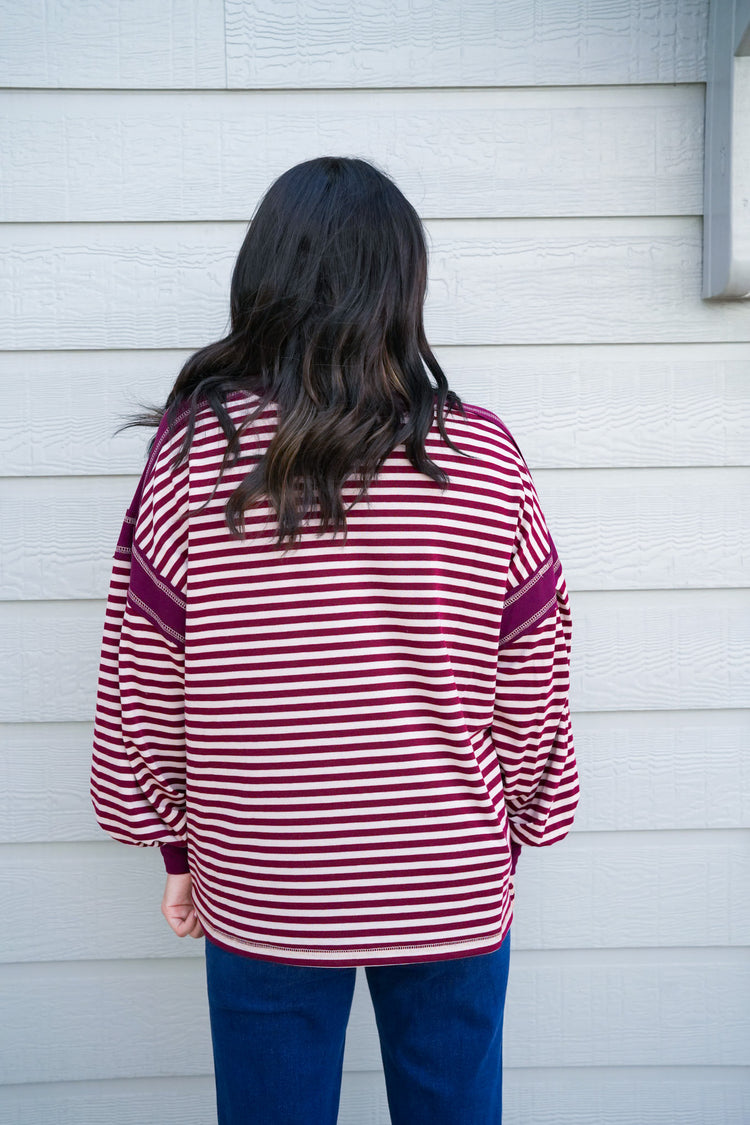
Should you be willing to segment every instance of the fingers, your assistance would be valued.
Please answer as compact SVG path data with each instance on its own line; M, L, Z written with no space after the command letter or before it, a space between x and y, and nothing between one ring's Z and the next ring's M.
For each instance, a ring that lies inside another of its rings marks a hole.
M204 936L204 932L202 926L195 910L191 909L187 916L182 920L170 920L170 924L175 933L180 937L190 936L194 938L198 938Z
M161 911L171 928L179 938L189 936L196 938L205 936L204 931L192 902L191 889L191 874L187 872L178 874L168 874L161 906ZM178 916L184 912L185 907L189 907L187 914L183 917Z
M202 932L202 928L196 912L193 908L187 917L186 922L189 928L186 931L185 936L198 937L199 935L198 931Z

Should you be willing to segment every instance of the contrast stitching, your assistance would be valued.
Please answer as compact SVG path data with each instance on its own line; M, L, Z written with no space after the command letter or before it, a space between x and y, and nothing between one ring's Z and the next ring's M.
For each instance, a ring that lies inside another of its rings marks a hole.
M507 644L522 632L532 625L547 613L550 608L556 603L556 594L539 610L530 618L506 636L502 636L500 639L501 644Z
M132 549L134 557L143 568L156 586L160 588L167 595L182 609L186 609L186 602L166 581L161 579L151 567L138 548L134 544Z
M144 602L129 590L128 595L137 606L142 609L147 617L159 625L162 630L169 634L182 644L184 644L184 636L174 630L164 622L161 619L153 610L153 609Z
M552 564L551 554L546 563L519 588L505 600L505 607L511 604L523 595L535 585L538 580L545 574Z

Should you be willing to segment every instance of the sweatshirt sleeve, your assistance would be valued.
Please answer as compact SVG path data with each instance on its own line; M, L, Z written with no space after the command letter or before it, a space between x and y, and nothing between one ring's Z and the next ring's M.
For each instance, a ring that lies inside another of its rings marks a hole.
M510 828L512 867L514 873L522 845L547 846L564 838L572 825L579 794L578 773L571 728L569 704L569 671L572 627L568 595L560 561L545 522L529 469L522 463L523 495L514 551L510 563L501 626L494 715L492 735L500 763Z
M182 437L166 431L166 415L162 420L133 499L125 515L115 552L104 622L95 711L90 793L98 825L115 840L137 846L160 846L167 872L188 872L185 789L184 664L185 597L187 565L188 460L173 470L170 466Z

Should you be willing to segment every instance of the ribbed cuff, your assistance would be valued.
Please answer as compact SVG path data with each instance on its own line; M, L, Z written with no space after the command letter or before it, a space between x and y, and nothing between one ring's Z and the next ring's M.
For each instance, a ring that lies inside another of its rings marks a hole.
M167 843L159 845L167 874L173 874L188 873L189 871L187 846Z

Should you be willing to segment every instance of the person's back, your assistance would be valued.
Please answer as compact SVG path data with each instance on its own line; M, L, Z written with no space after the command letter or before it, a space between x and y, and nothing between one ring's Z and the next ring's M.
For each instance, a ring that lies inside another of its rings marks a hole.
M328 391L324 366L307 355L271 383L242 376L218 382L194 377L164 413L116 548L100 669L91 789L97 820L112 837L130 843L161 846L170 878L184 872L200 931L215 949L286 967L414 966L504 951L512 919L514 867L521 845L549 845L567 835L578 801L578 779L569 720L568 683L571 625L565 580L523 455L499 418L454 396L424 343L439 389L433 393L406 359L385 362L380 391L367 383L368 361L333 364L343 384ZM479 1110L466 1109L466 1121L480 1125Z

